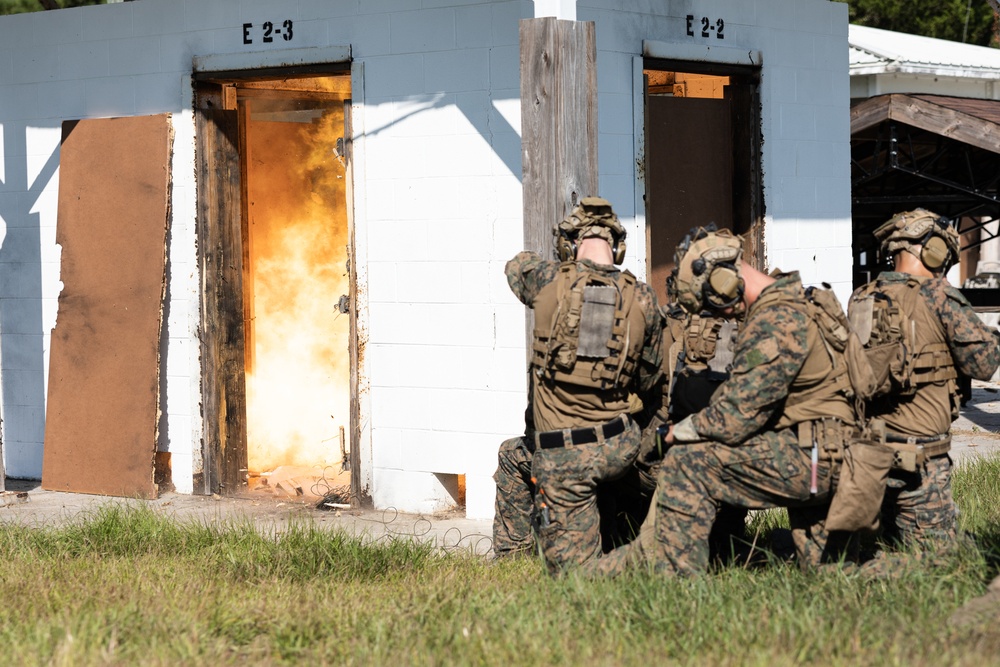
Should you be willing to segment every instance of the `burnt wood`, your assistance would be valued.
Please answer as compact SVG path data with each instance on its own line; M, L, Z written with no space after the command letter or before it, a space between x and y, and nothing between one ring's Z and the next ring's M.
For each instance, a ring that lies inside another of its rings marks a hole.
M584 197L598 194L598 166L596 48L594 23L540 18L520 20L520 48L522 140L522 174L525 247L548 257L553 254L552 229Z
M233 495L247 488L246 410L245 395L245 344L243 292L243 227L241 219L241 169L238 151L239 123L237 111L222 109L210 94L200 97L196 117L199 154L203 157L198 160L199 180L202 192L199 197L198 214L199 262L202 286L202 414L204 426L204 492Z

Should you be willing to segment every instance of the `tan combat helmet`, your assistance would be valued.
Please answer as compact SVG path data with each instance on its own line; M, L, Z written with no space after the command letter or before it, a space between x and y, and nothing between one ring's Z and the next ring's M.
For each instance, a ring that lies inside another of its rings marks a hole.
M733 234L728 230L717 230L712 223L708 228L700 227L692 229L676 248L675 261L677 269L676 284L678 302L688 313L699 314L706 310L722 311L727 308L734 308L734 315L741 316L743 309L744 282L739 272L742 252L742 237Z
M619 221L608 201L599 197L584 197L567 217L558 223L553 230L558 258L562 261L572 261L576 258L578 240L591 237L601 237L611 245L615 264L620 264L624 260L626 231Z
M934 273L945 272L957 261L959 254L959 234L944 217L924 209L916 209L896 214L875 230L874 236L880 242L883 255L891 257L901 250L909 252L920 259L926 268Z

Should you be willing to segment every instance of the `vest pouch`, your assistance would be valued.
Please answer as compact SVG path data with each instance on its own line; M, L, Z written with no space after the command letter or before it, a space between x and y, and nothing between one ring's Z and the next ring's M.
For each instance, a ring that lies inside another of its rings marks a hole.
M827 343L839 352L843 352L849 339L850 325L842 307L834 292L824 283L823 288L811 287L807 288L805 292L808 299L816 308L813 314L813 318Z
M852 331L848 337L845 354L850 382L856 396L864 401L870 399L884 382L888 382L888 371L883 377L879 377L870 362L869 354L864 348L857 334Z
M888 476L893 464L894 450L883 445L864 440L854 440L845 450L837 487L830 505L826 521L827 531L873 531L878 528L881 509L887 486Z
M551 357L551 363L554 368L563 371L571 371L575 365L578 353L579 330L581 324L583 301L583 290L577 285L567 293L561 306L564 310L555 326L555 340L554 353Z
M900 350L897 343L889 343L882 345L876 345L860 351L866 356L867 365L871 372L874 389L866 398L888 394L892 389L892 368L899 366L898 358Z
M685 335L685 343L686 359L689 364L700 362L706 362L713 359L716 355L718 340L718 334L722 327L722 320L715 318L710 319L697 315L692 315L689 321Z
M580 329L579 334L577 356L583 358L592 358L603 359L610 355L608 344L613 335L618 292L615 286L585 286L583 290L582 308L578 325Z

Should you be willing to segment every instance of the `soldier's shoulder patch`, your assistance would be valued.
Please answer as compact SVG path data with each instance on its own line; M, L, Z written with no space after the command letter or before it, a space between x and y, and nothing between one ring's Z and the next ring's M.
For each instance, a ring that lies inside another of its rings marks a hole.
M769 337L754 346L746 352L744 366L745 370L750 370L760 365L769 363L779 356L779 352L777 342L773 337Z

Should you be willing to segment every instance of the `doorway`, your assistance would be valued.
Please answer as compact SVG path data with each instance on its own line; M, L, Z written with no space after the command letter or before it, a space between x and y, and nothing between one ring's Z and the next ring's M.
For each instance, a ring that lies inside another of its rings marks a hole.
M348 70L256 73L252 77L213 73L197 80L195 105L199 152L199 255L202 263L203 349L204 491L212 493L248 493L321 499L335 505L355 503L351 472L357 468L356 344L354 302L353 240L350 211L350 123L351 81Z
M692 227L714 224L744 236L746 259L756 266L764 266L763 229L763 203L760 162L760 137L759 70L755 68L647 59L643 64L645 136L645 190L648 282L654 288L661 303L667 303L666 279L674 266L674 253L677 245Z

